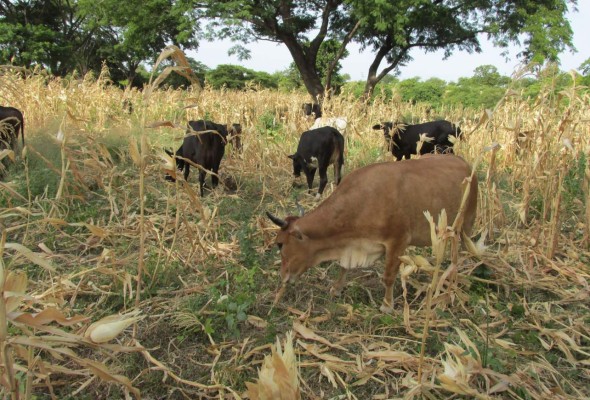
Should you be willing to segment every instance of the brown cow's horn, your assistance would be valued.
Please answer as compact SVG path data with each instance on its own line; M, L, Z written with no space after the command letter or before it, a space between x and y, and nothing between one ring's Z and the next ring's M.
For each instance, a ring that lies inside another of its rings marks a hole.
M288 222L279 218L275 216L269 212L266 212L266 213L270 220L282 229L286 229L288 226Z
M295 204L298 210L300 218L301 217L303 217L305 213L305 212L304 208L300 205L297 198L295 200Z

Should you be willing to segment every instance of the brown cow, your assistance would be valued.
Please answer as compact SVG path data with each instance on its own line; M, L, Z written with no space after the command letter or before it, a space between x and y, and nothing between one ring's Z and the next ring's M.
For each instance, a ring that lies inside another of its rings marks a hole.
M339 261L342 268L340 277L331 290L331 294L340 294L347 270L370 265L381 256L385 254L385 269L383 277L385 293L381 311L388 313L393 312L393 285L399 270L400 262L399 258L408 246L426 246L431 244L430 226L423 213L426 209L436 218L442 209L446 210L449 220L453 221L460 207L465 179L471 176L471 168L462 158L452 155L434 155L404 162L389 162L374 164L356 170L345 177L333 193L313 211L301 217L288 217L284 220L267 213L270 219L281 228L276 239L282 258L281 275L283 283L293 282L308 269L325 261ZM465 208L463 231L468 235L474 223L477 205L477 181L474 176L470 184L470 192Z

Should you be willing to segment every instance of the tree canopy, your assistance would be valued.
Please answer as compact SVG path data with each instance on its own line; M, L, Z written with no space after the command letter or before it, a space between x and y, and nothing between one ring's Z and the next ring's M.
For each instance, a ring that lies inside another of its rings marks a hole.
M352 40L373 51L373 60L367 74L365 94L369 95L379 81L389 73L396 71L412 59L411 50L433 51L441 49L448 55L458 48L469 52L481 51L480 40L484 33L498 46L506 47L511 43L524 45L519 57L530 61L556 60L560 52L567 48L572 48L572 30L565 16L568 4L576 4L576 0L521 0L508 2L503 0L297 0L290 1L258 0L204 0L198 6L203 15L216 21L209 26L211 37L231 38L244 43L261 40L283 43L288 49L308 91L314 99L321 99L331 87L331 75ZM317 61L319 49L325 40L333 40L342 44L328 64L327 77L323 83ZM247 58L247 49L239 46L234 50Z
M39 65L49 70L52 74L63 76L76 70L83 74L89 71L99 72L104 62L108 65L114 80L133 79L140 63L147 61L152 62L167 44L174 44L184 49L196 48L199 27L194 9L188 0L103 0L99 2L92 0L0 0L0 63L11 63L28 67Z
M416 51L442 51L447 56L458 50L473 52L481 51L480 40L487 36L496 45L504 48L513 43L521 46L520 58L542 64L546 61L556 61L563 50L572 48L572 31L566 16L568 4L575 8L576 0L253 0L100 0L0 0L0 63L11 63L28 67L39 65L60 77L76 71L83 74L89 71L100 71L104 63L110 68L112 80L132 82L141 63L152 63L166 45L173 44L183 50L196 49L199 40L229 38L239 43L230 51L242 57L249 57L247 45L254 41L264 40L284 44L292 56L293 66L290 77L283 82L295 86L302 84L315 101L336 92L343 82L340 61L347 56L349 43L355 42L372 54L363 91L366 98L383 79L400 71L412 58Z

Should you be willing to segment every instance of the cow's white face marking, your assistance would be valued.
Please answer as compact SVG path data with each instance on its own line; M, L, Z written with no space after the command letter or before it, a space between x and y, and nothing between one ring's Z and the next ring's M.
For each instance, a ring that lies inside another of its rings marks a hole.
M339 262L342 267L346 269L363 268L370 266L380 257L385 253L385 248L383 245L367 240L363 240L362 239L354 242L345 247L341 252Z

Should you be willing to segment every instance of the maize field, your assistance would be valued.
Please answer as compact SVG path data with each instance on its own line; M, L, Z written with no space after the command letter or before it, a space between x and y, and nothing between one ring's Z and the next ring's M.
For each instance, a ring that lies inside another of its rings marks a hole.
M159 77L142 91L118 88L107 75L59 79L37 71L0 69L1 104L19 108L25 116L25 148L15 154L4 151L6 170L0 186L0 391L2 398L329 399L429 399L452 398L503 399L577 399L590 397L590 94L574 84L558 94L547 86L535 100L511 88L493 110L442 107L437 109L377 97L369 104L341 94L326 101L324 116L347 117L344 175L364 165L394 159L386 150L382 132L370 129L376 122L402 120L411 124L442 118L460 125L464 137L455 143L455 152L470 163L479 180L479 200L474 236L455 257L450 257L444 233L447 225L435 215L432 224L438 243L406 252L395 289L394 314L380 313L382 261L369 268L352 271L340 298L329 297L329 286L338 271L336 263L326 263L307 272L275 302L280 285L280 257L273 243L276 228L264 211L283 217L297 214L296 200L308 211L318 204L305 188L294 187L289 155L295 151L300 134L313 125L300 110L308 95L251 88L242 92L207 88L166 89ZM221 185L200 198L195 168L187 181L166 182L164 172L175 168L163 148L178 149L190 119L242 124L242 152L228 145L219 173ZM324 199L335 189L330 170Z

